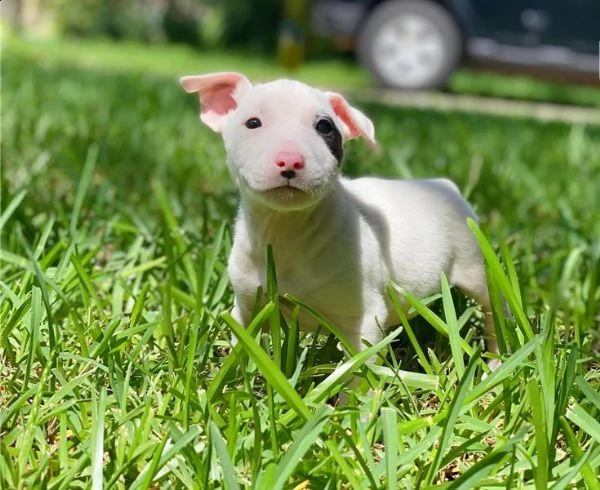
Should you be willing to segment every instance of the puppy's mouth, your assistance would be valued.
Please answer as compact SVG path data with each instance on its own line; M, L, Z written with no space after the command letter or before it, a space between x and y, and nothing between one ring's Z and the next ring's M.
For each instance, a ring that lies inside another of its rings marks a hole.
M306 182L278 182L270 187L254 189L249 188L250 192L249 197L254 199L269 207L283 211L300 210L317 203L324 193L324 187L310 186L305 186Z
M296 195L306 194L306 191L295 186L288 184L287 185L279 186L268 189L264 192L265 194L274 195L278 197L292 197Z
M288 182L287 184L279 186L271 187L273 188L266 190L269 191L278 190L282 189L286 189L294 191L305 192L304 190L297 186L293 185L293 184Z

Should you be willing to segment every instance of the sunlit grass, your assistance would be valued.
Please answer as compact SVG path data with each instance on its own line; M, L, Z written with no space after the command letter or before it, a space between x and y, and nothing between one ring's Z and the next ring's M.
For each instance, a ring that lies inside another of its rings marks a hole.
M8 50L3 59L2 114L2 203L0 217L0 486L4 488L216 488L429 488L443 482L446 488L597 488L600 468L600 366L597 346L600 303L600 192L600 128L369 106L361 107L373 118L383 151L375 155L355 141L348 146L345 173L402 177L449 176L464 190L482 218L482 230L472 227L485 252L504 365L488 377L477 310L461 296L443 286L441 295L426 301L409 300L421 316L408 320L377 345L356 356L342 355L332 325L299 299L277 294L275 270L253 323L244 331L228 314L233 302L226 271L236 199L219 138L197 123L196 103L179 89L174 71L133 73L127 70L83 67L65 55L61 63L32 64L28 54ZM323 324L320 338L299 334L296 314L286 323L279 314L282 303L295 312L305 309ZM344 389L349 402L340 408L327 403ZM363 380L360 390L347 388L353 373ZM505 318L502 297L509 302L514 316ZM234 350L228 341L235 331L240 341Z

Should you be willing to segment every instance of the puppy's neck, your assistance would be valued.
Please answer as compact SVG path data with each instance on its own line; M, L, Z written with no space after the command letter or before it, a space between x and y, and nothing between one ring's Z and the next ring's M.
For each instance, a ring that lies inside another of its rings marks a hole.
M268 245L278 248L293 248L301 252L306 252L313 247L314 243L332 239L339 229L345 213L339 211L344 208L345 192L340 182L336 180L332 189L315 204L304 209L284 211L275 209L255 200L241 198L240 217L250 239L252 248L262 253Z

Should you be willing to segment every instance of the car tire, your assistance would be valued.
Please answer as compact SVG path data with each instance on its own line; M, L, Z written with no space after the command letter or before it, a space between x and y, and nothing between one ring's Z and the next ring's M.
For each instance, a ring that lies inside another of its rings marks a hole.
M427 0L394 0L380 4L370 14L359 33L357 50L359 60L372 74L380 85L400 89L435 89L443 87L460 62L462 54L462 38L460 29L452 15L441 6Z

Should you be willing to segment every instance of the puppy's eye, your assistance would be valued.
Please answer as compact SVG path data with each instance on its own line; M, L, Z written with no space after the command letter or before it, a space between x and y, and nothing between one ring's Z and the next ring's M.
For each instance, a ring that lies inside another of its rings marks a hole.
M334 129L333 125L329 120L325 119L320 119L316 124L315 128L319 133L324 134L326 135L332 133Z
M245 126L249 129L254 129L258 128L262 126L260 119L256 118L250 118L245 122Z

